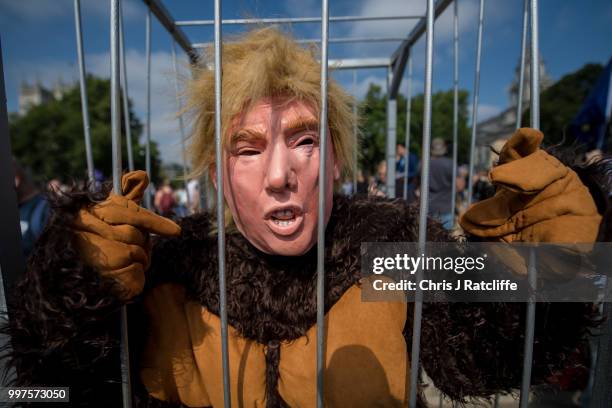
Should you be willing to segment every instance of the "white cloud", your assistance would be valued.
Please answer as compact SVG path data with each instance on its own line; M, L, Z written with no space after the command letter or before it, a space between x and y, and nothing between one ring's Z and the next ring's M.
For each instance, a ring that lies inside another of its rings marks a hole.
M158 142L163 160L167 162L181 162L181 141L178 121L175 115L177 111L175 92L175 78L173 70L171 53L166 52L154 52L152 56L151 83L151 133L152 139ZM52 88L58 80L62 79L65 83L78 83L78 74L75 63L58 60L52 60L43 62L15 61L6 67L7 87L14 89L23 81L31 83L37 80L47 88ZM142 123L145 119L146 87L145 53L131 49L126 52L129 97L133 104L133 109ZM85 54L87 72L96 76L106 78L110 78L110 69L109 52L98 54ZM185 68L188 61L181 56L179 67L182 78L186 78Z
M383 94L386 94L387 81L385 75L381 73L380 75L372 74L362 77L358 77L357 82L356 90L354 91L352 80L349 82L342 82L342 84L348 92L355 95L360 101L364 98L371 85L376 85L381 87ZM412 96L422 92L422 88L423 84L421 80L413 78L412 83L412 88L411 92ZM400 93L406 96L407 94L408 82L405 77L400 86Z
M480 104L478 107L478 122L480 122L488 119L500 113L503 110L499 106L486 104Z
M426 3L422 1L390 0L364 0L356 8L356 15L371 16L404 15L426 15ZM356 37L407 37L419 20L413 20L377 21L353 23L347 36ZM435 21L435 32L434 37L436 47L440 46L446 47L451 45L454 28L454 5L452 2L447 8ZM463 0L458 3L458 26L460 38L465 32L475 32L477 28L479 8L479 0ZM485 30L510 16L509 5L502 0L488 1L485 7ZM357 44L352 47L352 52L376 52L382 55L391 53L397 49L398 44ZM422 36L415 51L420 53L420 49L424 41L424 36Z
M480 123L490 118L495 116L500 113L503 109L497 105L485 104L480 103L478 107L477 123ZM471 122L472 116L472 109L471 98L470 103L468 107L468 117Z
M178 110L176 105L175 80L172 63L172 55L168 52L153 52L151 57L151 138L158 142L162 157L165 162L181 162L182 158L181 151L181 140L178 120L175 115ZM144 52L131 49L126 52L129 99L131 99L137 116L144 122L145 118L146 94L146 61ZM109 77L110 65L108 53L88 56L88 71L100 77ZM181 56L178 65L181 78L186 78L183 68L187 65L187 60Z

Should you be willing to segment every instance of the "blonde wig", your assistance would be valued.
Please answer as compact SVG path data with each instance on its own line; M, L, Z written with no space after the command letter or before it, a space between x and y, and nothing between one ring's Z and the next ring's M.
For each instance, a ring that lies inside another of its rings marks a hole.
M221 115L224 152L229 144L229 130L234 120L262 98L276 96L286 97L290 100L298 100L303 101L320 113L320 64L317 60L314 51L305 49L299 45L288 35L275 28L259 28L240 37L224 42L222 52L222 110ZM188 102L186 111L192 115L192 131L190 149L193 177L202 176L215 166L215 100L214 71L204 66L196 70L195 78L187 86ZM328 87L328 123L335 156L346 176L353 171L353 156L352 151L355 141L353 133L354 118L352 111L353 98L349 95L333 80L329 78ZM214 47L208 49L204 61L214 62Z

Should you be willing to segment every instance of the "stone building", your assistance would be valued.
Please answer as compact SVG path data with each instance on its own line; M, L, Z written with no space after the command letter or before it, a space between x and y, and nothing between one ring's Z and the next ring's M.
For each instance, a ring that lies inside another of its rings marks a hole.
M37 80L33 85L26 82L22 82L19 91L18 101L19 103L19 115L25 115L31 108L48 102L52 100L61 100L63 96L74 86L65 84L62 79L58 79L51 90L46 88Z
M481 122L477 126L476 146L475 155L475 169L488 169L497 158L497 155L491 151L491 148L498 151L505 142L514 132L516 128L518 99L519 91L520 59L515 71L513 80L508 88L509 102L509 107L495 116ZM530 101L530 56L527 52L525 64L525 73L522 103L523 111L529 107ZM543 60L540 57L540 90L542 91L548 88L553 83L546 70ZM528 126L528 124L523 124L523 126Z

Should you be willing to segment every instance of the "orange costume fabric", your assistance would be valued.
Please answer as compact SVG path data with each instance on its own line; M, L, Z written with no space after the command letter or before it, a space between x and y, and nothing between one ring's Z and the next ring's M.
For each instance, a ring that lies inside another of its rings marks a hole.
M464 229L475 236L493 240L551 242L594 242L601 219L591 196L576 174L552 156L539 149L543 134L529 129L520 129L501 151L500 164L491 171L491 179L498 187L496 195L471 207L460 221ZM408 393L409 362L404 331L407 315L407 305L400 302L361 302L361 289L355 279L338 297L326 314L326 405L332 407L405 406ZM175 283L162 283L147 292L144 300L149 326L140 366L141 379L150 395L163 401L180 402L191 407L223 406L223 394L221 362L220 320L210 308L186 295L189 288ZM123 297L130 298L143 291L144 272L151 261L149 241L146 232L172 236L180 233L180 227L139 207L132 200L139 200L146 185L146 174L129 173L124 180L125 197L110 196L108 200L81 211L76 219L77 241L84 260L121 284ZM291 407L311 407L316 405L316 326L312 325L301 337L279 341L278 383L276 389L284 401ZM266 385L268 349L272 343L263 344L229 326L229 351L232 406L264 407L268 398ZM409 240L417 234L405 232L405 224L397 223L391 227L398 230L376 231L377 223L364 223L364 228L377 239ZM409 214L401 213L404 218L415 217L416 210ZM380 208L393 207L381 201ZM170 269L179 270L180 266L173 265ZM368 235L359 235L359 241Z
M497 188L496 194L492 197L475 204L469 208L460 220L460 224L465 231L472 235L491 240L534 242L579 243L590 243L596 240L602 218L588 189L581 181L576 173L557 159L540 148L543 137L541 132L534 129L522 128L505 144L500 154L499 164L490 171L490 180Z
M370 407L374 406L395 407L405 406L406 396L405 381L408 363L403 330L406 317L406 304L398 302L361 302L361 288L353 285L331 309L326 316L326 344L325 403L331 407ZM186 301L183 287L168 284L159 286L150 293L145 301L146 309L153 324L146 344L141 371L141 378L149 393L157 399L179 402L191 407L223 406L220 319L195 302ZM316 325L298 340L280 343L279 394L290 407L316 407ZM264 346L254 341L241 338L234 328L230 327L228 341L232 406L266 407L265 387L266 367Z

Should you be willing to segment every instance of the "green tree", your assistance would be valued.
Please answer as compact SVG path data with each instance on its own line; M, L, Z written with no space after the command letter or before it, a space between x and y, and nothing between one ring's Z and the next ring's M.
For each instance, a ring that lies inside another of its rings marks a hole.
M566 140L571 143L573 136L567 134L567 127L575 117L584 101L595 84L603 70L603 66L599 64L587 64L575 72L564 76L557 82L541 93L540 98L540 129L544 132L546 143L550 145L560 143L566 135L568 136ZM528 126L530 122L530 111L528 108L521 119L524 126Z
M12 115L10 122L11 142L14 156L25 166L31 169L34 179L40 183L56 178L66 182L76 179L85 179L87 171L79 86L75 86L60 99L51 101L32 108L23 116ZM92 150L95 168L101 171L109 179L112 173L110 97L110 80L88 76L87 82ZM145 169L145 145L140 142L143 126L133 112L131 102L129 102L129 113L135 169ZM160 169L159 151L155 142L151 142L151 178L157 181ZM122 143L124 169L127 169L127 152L123 112L122 110Z
M386 146L386 111L387 99L380 86L372 84L360 106L360 111L363 119L360 128L362 133L360 167L367 171L373 172L378 162L384 159ZM452 151L453 109L453 90L436 92L432 96L432 138L438 137L446 140L449 147L449 155ZM468 117L468 92L460 89L458 101L458 116L459 162L468 162L470 129L467 125ZM423 127L423 110L424 100L423 93L412 97L410 127L411 131L410 150L420 157ZM406 123L406 98L399 93L397 103L397 143L405 143Z

